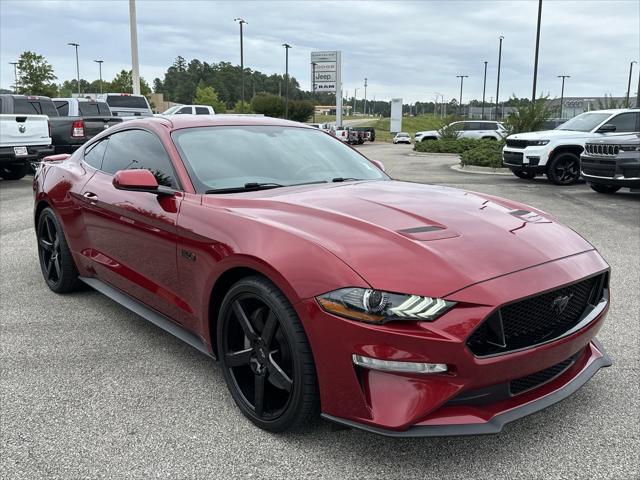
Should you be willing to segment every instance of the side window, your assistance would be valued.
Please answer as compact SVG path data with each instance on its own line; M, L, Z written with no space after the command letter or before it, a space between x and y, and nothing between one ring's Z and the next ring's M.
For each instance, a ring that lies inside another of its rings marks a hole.
M98 104L94 102L78 102L80 116L84 116L99 115Z
M103 158L107 145L109 139L107 138L91 145L85 149L84 154L83 160L88 164L93 167L97 169L101 169L102 167Z
M152 172L160 185L177 188L177 183L170 159L164 147L158 138L152 133L142 130L128 130L110 135L108 147L102 163L102 170L107 173L112 174L120 170L145 168Z
M494 123L490 123L486 122L488 123L482 123L481 125L481 129L484 130L494 130L492 131L498 130L498 124Z
M471 131L480 130L481 128L481 124L478 122L464 122L464 130L467 131Z
M192 111L191 107L184 107L180 109L175 113L178 114L191 114L192 112Z
M630 112L628 113L622 113L605 123L610 124L617 126L616 127L615 133L638 132L638 125L640 122L640 112Z
M54 101L54 104L58 112L59 116L68 116L69 108L69 103L66 101Z
M207 108L203 107L195 107L195 113L198 115L203 114L201 115L205 115L209 114L209 110Z

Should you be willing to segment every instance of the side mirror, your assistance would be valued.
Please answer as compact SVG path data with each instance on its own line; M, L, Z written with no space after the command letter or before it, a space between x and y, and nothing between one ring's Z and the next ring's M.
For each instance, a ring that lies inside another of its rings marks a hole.
M116 172L113 179L113 185L116 189L121 190L156 193L159 193L159 186L157 181L153 174L149 170L143 169L132 169L128 170L121 170Z
M606 133L615 132L617 128L615 125L611 124L603 124L597 131L597 133Z
M384 164L381 162L377 160L372 159L368 159L381 170L384 172L385 170Z

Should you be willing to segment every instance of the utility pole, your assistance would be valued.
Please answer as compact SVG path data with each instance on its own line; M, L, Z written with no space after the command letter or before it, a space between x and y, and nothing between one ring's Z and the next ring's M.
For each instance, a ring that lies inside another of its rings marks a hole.
M94 60L94 62L98 63L99 67L99 74L100 90L100 94L104 93L103 92L103 88L102 71L102 63L105 61L101 60Z
M77 85L79 97L81 94L80 80L79 67L79 61L78 50L79 44L75 43L68 43L69 46L74 46L75 48L76 59L77 73Z
M630 92L632 76L633 64L638 62L634 61L631 61L630 64L629 72L628 85L625 104L626 108L630 108ZM640 96L639 92L637 96Z
M561 108L560 113L560 119L564 118L563 115L563 103L564 91L565 79L571 77L568 75L558 75L557 77L562 79L561 96L561 100L560 104Z
M487 68L488 62L484 60L484 74L483 91L482 108L481 119L485 120L484 119L485 100L486 86Z
M365 76L364 83L364 102L363 113L366 117L367 105L367 79Z
M359 88L355 88L354 91L353 103L352 116L355 115L356 111L357 99L356 101L357 93L357 92Z
M244 114L245 92L244 72L243 53L243 24L248 24L245 20L241 18L236 18L233 20L238 22L240 27L240 52L241 74L241 104L240 113Z
M456 78L460 78L460 88L459 107L461 113L462 111L462 116L464 115L464 111L462 107L462 100L463 84L464 78L468 78L468 75L457 75Z
M135 0L129 0L130 26L131 47L132 63L132 90L134 95L140 95L139 59L138 58L137 30L136 9Z
M500 79L501 65L501 61L502 43L505 36L499 36L499 56L498 60L497 79L496 95L495 104L495 116L494 120L498 120L499 93Z
M289 90L288 66L288 50L293 47L285 43L281 45L285 48L285 106L285 119L288 119L288 110Z
M538 7L537 31L536 38L535 58L534 63L533 87L532 92L532 103L535 102L536 94L537 75L538 67L539 46L540 40L541 17L542 11L542 0L539 0Z
M315 62L311 62L312 68L312 97L314 105L313 116L313 123L315 123L316 108L316 67L317 63Z
M14 93L17 93L18 86L17 73L17 68L18 62L9 62L9 64L13 65L14 69Z

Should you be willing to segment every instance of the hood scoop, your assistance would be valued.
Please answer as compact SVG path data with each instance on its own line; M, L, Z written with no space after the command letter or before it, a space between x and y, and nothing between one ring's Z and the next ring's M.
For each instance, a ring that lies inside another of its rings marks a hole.
M413 240L422 241L427 241L458 237L460 234L441 225L437 225L427 225L399 230L397 233Z

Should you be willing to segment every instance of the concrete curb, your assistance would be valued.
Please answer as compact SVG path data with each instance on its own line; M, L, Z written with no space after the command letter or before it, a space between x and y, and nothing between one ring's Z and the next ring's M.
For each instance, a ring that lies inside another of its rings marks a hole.
M496 168L477 166L463 166L456 164L450 167L452 170L463 173L477 174L492 175L513 175L507 168L494 169Z
M453 157L451 158L459 157L459 154L451 153L447 153L427 152L429 153L423 152L419 152L411 151L413 152L406 154L409 156L427 156L427 157L432 156L436 156Z

